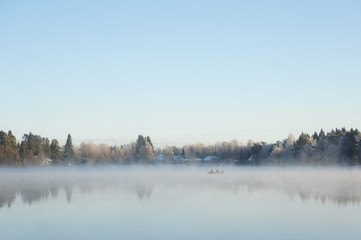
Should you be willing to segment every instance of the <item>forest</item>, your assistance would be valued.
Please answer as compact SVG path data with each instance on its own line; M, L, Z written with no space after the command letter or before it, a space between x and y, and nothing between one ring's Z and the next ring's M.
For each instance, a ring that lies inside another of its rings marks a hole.
M248 141L246 145L237 140L226 141L208 145L200 143L186 145L182 147L174 146L166 146L162 148L155 148L149 136L138 135L136 141L118 146L110 146L106 144L97 144L90 142L83 142L76 147L72 142L72 136L68 134L65 145L60 145L57 139L50 139L32 133L24 134L19 142L11 131L0 131L0 166L37 166L52 165L67 166L71 165L124 164L203 164L208 163L246 165L361 165L361 147L360 143L361 133L356 129L336 128L326 133L323 129L312 134L302 133L296 138L292 133L285 139L272 143Z

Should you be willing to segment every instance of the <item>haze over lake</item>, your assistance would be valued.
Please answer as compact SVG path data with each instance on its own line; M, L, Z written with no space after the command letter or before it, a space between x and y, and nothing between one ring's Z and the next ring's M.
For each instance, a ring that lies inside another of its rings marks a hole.
M119 167L75 168L0 169L0 224L2 239L214 239L218 238L225 239L359 239L361 232L358 221L361 214L361 170L357 168L261 168L256 167L244 168L229 167L223 168L225 174L207 174L208 167L173 166L169 167L152 166L148 167L131 166Z
M0 1L0 67L1 105L0 128L0 240L120 240L190 240L274 240L361 240L361 113L360 109L361 69L361 1L350 0L320 1L236 1L232 0L164 1L84 1L37 1Z

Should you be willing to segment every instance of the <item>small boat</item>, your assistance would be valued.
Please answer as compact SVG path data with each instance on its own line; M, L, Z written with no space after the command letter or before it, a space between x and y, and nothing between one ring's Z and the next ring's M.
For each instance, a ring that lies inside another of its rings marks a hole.
M212 174L222 174L225 172L218 169L215 170L211 169L207 171L209 172L207 173Z

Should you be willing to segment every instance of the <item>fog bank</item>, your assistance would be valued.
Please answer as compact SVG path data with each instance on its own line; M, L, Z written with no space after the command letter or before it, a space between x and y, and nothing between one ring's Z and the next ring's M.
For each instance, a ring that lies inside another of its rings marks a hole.
M140 200L151 198L153 191L162 190L186 189L193 194L199 194L205 191L215 191L221 194L228 192L236 194L243 192L271 191L287 195L291 198L306 200L318 200L323 203L333 202L339 204L359 204L361 200L361 170L353 168L268 168L264 167L248 168L224 168L224 174L208 174L206 167L147 167L132 166L120 168L116 167L86 168L46 168L8 169L4 168L0 170L0 207L11 206L16 199L21 199L23 204L31 204L51 197L56 198L59 193L65 193L70 204L73 191L85 194L95 191L133 192Z

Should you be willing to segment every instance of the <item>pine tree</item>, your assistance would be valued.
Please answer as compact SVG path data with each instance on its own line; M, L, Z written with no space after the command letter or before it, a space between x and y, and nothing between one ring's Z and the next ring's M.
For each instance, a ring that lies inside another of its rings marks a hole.
M146 156L145 147L146 143L146 139L141 135L139 135L136 142L135 149L135 158L138 160L144 160Z
M317 132L314 132L313 136L312 134L312 139L317 141L318 142L320 137L318 136Z
M312 142L311 137L309 135L302 132L298 139L295 143L295 154L298 155L302 152L306 144L311 146Z
M55 139L54 138L51 142L50 149L50 157L55 165L56 164L57 164L61 157L61 149L59 144L57 140Z
M64 144L63 156L63 160L68 162L69 164L70 162L70 161L74 160L74 151L72 142L72 138L70 134L68 134L67 140L65 146Z
M359 154L358 148L359 146L358 132L356 129L356 131L352 129L350 131L346 131L345 135L341 138L341 152L340 152L342 157L347 159L347 162L351 164L358 164L359 162L358 156Z
M154 146L149 136L146 137L146 142L150 145L153 153L154 155Z
M9 132L7 133L3 131L0 131L0 163L2 164L11 165L18 164L18 161L20 158L17 145L15 136L13 135L11 131L7 131Z
M33 134L31 132L28 134L24 134L23 138L21 142L19 152L24 164L38 164L42 162L46 156L46 152L48 152L48 148L46 139L41 137L41 136Z
M149 136L145 137L141 135L139 135L136 142L135 147L135 159L139 161L143 161L146 160L150 161L154 160L154 147L151 140Z
M46 158L50 158L51 152L50 146L50 142L48 138L42 138L42 151L44 154Z

